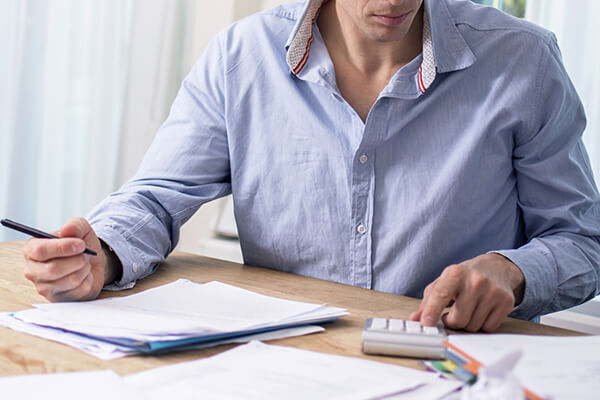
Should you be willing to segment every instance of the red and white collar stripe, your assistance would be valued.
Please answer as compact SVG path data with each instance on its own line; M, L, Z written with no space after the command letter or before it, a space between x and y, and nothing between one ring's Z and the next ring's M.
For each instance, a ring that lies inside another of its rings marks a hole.
M302 71L308 59L313 38L313 26L318 15L322 7L328 0L310 0L308 7L300 26L289 46L287 54L287 62L292 72L297 75ZM423 58L417 78L417 83L420 91L423 93L427 90L434 80L436 75L435 61L428 13L424 11L423 36L423 43L422 52Z
M290 67L292 72L296 75L303 69L307 62L313 37L313 26L321 8L328 0L310 0L310 3L301 24L288 49L287 56L287 62Z
M419 90L423 93L428 89L433 82L436 76L435 56L434 55L429 16L425 9L424 16L423 27L422 61L417 78Z

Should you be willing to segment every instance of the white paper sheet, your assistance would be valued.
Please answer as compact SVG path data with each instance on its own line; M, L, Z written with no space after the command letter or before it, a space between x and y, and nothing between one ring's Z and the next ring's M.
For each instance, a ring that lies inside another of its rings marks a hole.
M142 341L175 340L206 335L247 330L279 325L286 323L307 323L322 319L339 317L347 314L346 310L328 306L293 301L266 296L219 282L199 284L184 280L178 281L129 296L104 299L85 302L44 304L36 305L37 309L16 312L14 317L24 322L59 328L97 337L114 338L124 338Z
M554 337L546 336L474 334L476 335L449 335L450 342L483 364L491 364L510 352L521 350L523 355L516 365L514 373L523 385L538 395L555 399L600 399L600 336Z
M0 325L15 330L71 346L103 360L111 360L120 358L138 353L130 348L75 334L52 328L48 328L23 322L10 316L10 313L0 313ZM307 325L293 328L280 329L259 334L249 335L236 338L192 346L180 350L188 350L194 348L202 348L214 346L227 343L244 343L253 340L258 340L265 341L285 338L306 335L325 331L325 328L315 325Z
M423 396L418 399L437 399L458 387L461 383L444 381L433 374L402 367L355 358L318 353L286 347L268 345L258 342L252 342L234 349L206 359L159 368L129 376L124 380L145 392L148 399L176 398L180 400L204 398L217 399L345 399L372 399L404 392L408 395L413 389L430 386L430 397Z
M453 395L457 390L463 386L463 383L455 380L438 379L434 380L431 380L422 386L410 391L396 395L388 396L384 397L385 400L451 400ZM460 397L458 395L455 399Z
M284 347L268 345L255 341L210 358L158 368L125 377L121 377L111 371L104 371L32 375L0 378L0 388L3 399L46 400L104 400L108 397L113 400L170 399L283 399L370 399L379 398L407 400L436 400L457 388L460 383L443 380L430 373L361 359L337 356Z
M23 322L12 317L10 313L0 313L0 325L10 329L71 346L103 360L111 360L127 356L136 353L128 348L110 343L94 339L52 328L43 327Z
M143 394L134 386L130 386L118 375L111 371L94 371L92 372L81 372L35 375L24 375L0 378L0 394L2 399L13 400L84 400L144 400Z

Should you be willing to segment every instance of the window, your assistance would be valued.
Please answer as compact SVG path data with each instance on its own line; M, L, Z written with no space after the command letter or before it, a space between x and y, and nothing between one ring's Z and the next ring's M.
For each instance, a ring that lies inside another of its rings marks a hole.
M520 18L524 18L525 14L526 6L526 0L471 0L477 3L495 7L500 9L512 15Z

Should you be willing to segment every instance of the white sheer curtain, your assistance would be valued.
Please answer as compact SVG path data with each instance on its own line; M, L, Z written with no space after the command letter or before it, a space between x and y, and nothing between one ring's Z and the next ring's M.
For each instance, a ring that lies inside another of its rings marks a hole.
M584 135L584 139L591 161L597 183L600 184L600 54L598 41L600 37L600 25L597 20L600 15L600 0L527 0L526 18L552 31L556 34L563 56L564 63L581 97L585 107L588 120L588 125Z
M0 218L12 218L50 230L57 228L69 217L85 215L99 201L119 186L133 174L157 129L166 116L183 76L195 59L187 49L199 41L192 33L193 21L188 12L201 3L190 0L0 0ZM0 240L23 239L22 235L0 228ZM225 7L219 4L210 7L213 14Z
M287 0L222 0L216 3L188 0L0 0L0 218L11 218L49 230L57 229L67 217L84 215L100 200L132 176L168 111L183 78L213 36L236 19ZM220 206L215 204L203 208L182 237L189 250L197 250L198 236L209 235ZM0 240L23 239L22 235L0 228Z
M127 53L131 15L131 0L50 0L44 1L28 0L10 1L2 0L0 7L0 216L12 218L47 229L58 228L67 216L84 214L96 202L112 190L121 123L121 114L128 59ZM0 240L23 238L4 229L0 231Z

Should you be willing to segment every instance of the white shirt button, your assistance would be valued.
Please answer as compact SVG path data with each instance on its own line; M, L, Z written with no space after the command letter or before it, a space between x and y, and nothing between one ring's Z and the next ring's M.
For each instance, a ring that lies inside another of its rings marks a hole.
M366 233L366 228L363 224L359 224L361 225L358 225L357 229L358 233L362 234Z
M359 158L359 162L362 164L365 164L368 160L368 156L366 154L362 154Z

